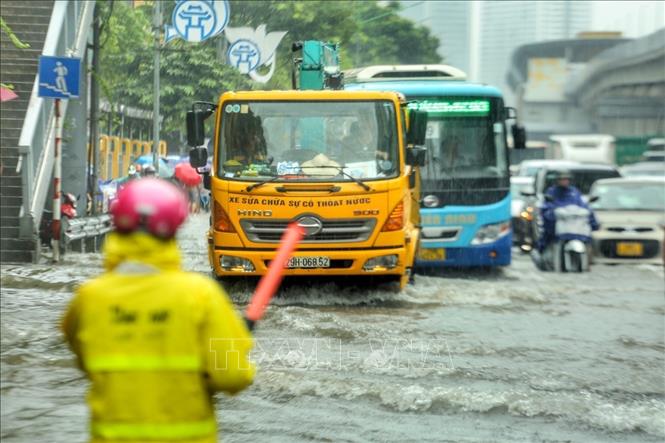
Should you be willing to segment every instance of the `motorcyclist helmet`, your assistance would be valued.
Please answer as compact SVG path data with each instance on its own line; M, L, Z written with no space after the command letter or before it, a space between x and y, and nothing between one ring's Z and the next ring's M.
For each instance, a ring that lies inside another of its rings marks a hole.
M557 170L555 176L557 181L562 179L566 179L571 180L573 177L571 171L567 169L559 169L561 170Z
M148 177L154 177L156 174L156 170L154 166L152 165L147 165L143 168L142 172L143 176Z
M148 178L140 180L131 181L119 191L118 196L111 208L111 212L116 230L122 233L128 233L140 230L144 230L159 238L169 239L175 236L177 230L186 219L188 211L188 204L185 195L174 185L164 180L153 178Z
M70 205L74 208L78 207L77 206L77 202L78 198L73 194L71 193L65 193L64 196L64 202Z

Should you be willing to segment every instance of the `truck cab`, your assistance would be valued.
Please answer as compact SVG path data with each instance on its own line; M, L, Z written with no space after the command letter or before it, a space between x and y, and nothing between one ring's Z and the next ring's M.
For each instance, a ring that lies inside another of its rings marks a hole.
M420 138L424 140L426 124L418 124L415 116L407 132L408 118L404 104L395 92L310 90L226 92L221 96L216 106L212 170L206 182L211 190L211 224L208 232L209 260L214 273L219 278L265 274L288 224L295 221L305 230L305 236L285 269L285 275L300 276L326 275L333 276L365 276L394 281L402 288L409 280L420 238L418 168L424 160L424 150L416 146L416 127L420 127ZM193 118L192 131L201 133L202 119Z

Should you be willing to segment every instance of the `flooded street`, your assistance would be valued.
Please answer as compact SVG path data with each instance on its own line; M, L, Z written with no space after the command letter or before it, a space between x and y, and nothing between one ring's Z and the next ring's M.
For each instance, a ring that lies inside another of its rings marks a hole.
M260 367L253 387L233 398L220 396L218 416L223 442L261 441L292 442L303 441L564 442L661 442L665 437L665 306L663 267L653 266L595 266L589 274L580 275L538 273L528 257L517 255L512 266L500 272L417 276L417 283L400 294L375 288L361 289L334 285L288 284L256 330L257 345L252 357ZM8 442L83 442L87 439L86 380L77 369L56 325L76 285L101 272L100 254L69 254L62 265L2 265L2 288L2 440ZM191 219L180 239L186 269L209 274L203 231L207 228L207 214ZM247 302L253 286L234 282L228 289L240 308Z

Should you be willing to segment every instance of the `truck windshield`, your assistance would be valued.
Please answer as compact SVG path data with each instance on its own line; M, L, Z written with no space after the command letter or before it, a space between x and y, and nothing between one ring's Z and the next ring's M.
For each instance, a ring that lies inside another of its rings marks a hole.
M451 98L440 97L433 99L420 99L411 106L428 112L427 144L428 152L428 163L422 170L423 180L437 181L450 179L508 177L505 136L502 115L498 108L500 104L496 99L484 98L467 99L455 97Z
M226 101L222 107L220 140L218 156L217 175L222 178L255 181L272 177L276 181L290 180L305 181L334 181L369 180L397 176L399 169L399 155L397 137L396 110L391 101Z

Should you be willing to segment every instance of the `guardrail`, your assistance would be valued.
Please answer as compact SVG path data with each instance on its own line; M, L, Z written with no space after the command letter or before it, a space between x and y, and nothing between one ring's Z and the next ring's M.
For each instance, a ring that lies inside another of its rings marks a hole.
M90 217L67 219L63 220L63 237L65 251L71 251L78 243L78 252L94 252L98 251L105 234L113 229L113 225L110 214Z

